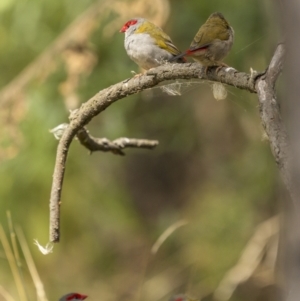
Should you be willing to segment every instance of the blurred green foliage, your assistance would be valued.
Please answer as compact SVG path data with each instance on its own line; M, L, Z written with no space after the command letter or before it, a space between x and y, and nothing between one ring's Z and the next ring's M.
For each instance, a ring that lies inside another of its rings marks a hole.
M63 190L61 213L62 231L61 242L54 247L54 253L45 257L31 244L35 237L44 245L48 238L48 203L57 142L47 130L67 121L68 113L58 86L68 77L64 67L60 65L43 83L36 78L27 88L21 109L24 115L16 125L18 147L11 158L2 161L0 167L0 221L6 228L6 211L11 210L14 222L23 228L49 298L55 300L68 291L78 291L89 294L92 300L133 299L140 292L142 300L166 299L174 292L188 292L196 297L213 291L226 272L237 260L241 251L258 223L277 212L278 188L277 170L267 142L262 140L263 132L259 119L256 96L230 87L227 100L217 102L212 95L210 84L205 82L192 85L179 97L168 96L158 88L120 100L95 119L88 127L93 135L113 139L122 136L160 140L160 145L153 151L127 150L125 158L108 153L95 153L91 156L75 140L71 146ZM275 16L270 1L254 0L242 3L238 0L189 1L173 0L165 29L181 50L187 48L199 27L213 11L221 11L235 29L235 44L225 62L241 71L265 70L277 40ZM4 87L53 42L71 22L92 4L92 0L79 1L65 0L42 1L36 0L1 0L0 5L0 87ZM98 57L98 62L89 77L83 77L76 92L83 103L100 90L131 76L130 70L138 71L138 67L127 58L123 45L123 36L117 32L108 38L103 32L103 25L114 18L113 13L100 22L90 41L92 49ZM189 222L170 236L155 256L150 254L151 247L162 232L180 218ZM16 289L4 254L0 259L0 283L17 299ZM26 280L31 301L35 299L31 280Z

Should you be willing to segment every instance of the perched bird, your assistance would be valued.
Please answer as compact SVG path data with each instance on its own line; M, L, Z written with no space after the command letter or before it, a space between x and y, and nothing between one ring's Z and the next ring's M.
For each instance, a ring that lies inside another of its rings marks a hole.
M188 50L170 60L176 60L185 56L191 56L194 60L199 61L203 65L207 67L210 66L225 66L227 65L221 62L223 58L227 55L231 48L233 44L234 38L234 30L229 24L221 13L217 12L211 14L205 23L201 26L199 30L195 36Z
M70 301L83 300L87 298L89 296L77 293L70 293L68 294L67 294L63 296L58 300L61 301Z
M126 51L130 58L142 68L147 70L151 68L156 67L168 61L172 58L181 53L173 43L170 37L159 27L145 19L141 18L135 18L126 22L121 29L120 32L125 33L125 40L124 44ZM181 57L173 61L180 63L187 61Z

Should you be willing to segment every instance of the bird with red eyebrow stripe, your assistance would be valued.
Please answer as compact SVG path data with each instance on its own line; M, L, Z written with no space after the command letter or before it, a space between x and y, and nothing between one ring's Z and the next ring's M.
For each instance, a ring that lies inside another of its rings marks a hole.
M83 300L87 298L89 296L77 293L70 293L68 294L67 294L63 296L58 300L61 301L72 301Z
M141 18L135 18L126 22L121 29L120 32L125 33L125 39L124 46L129 57L142 68L147 70L167 62L181 53L177 47L173 43L170 37L159 27L145 19ZM183 58L179 58L173 61L180 63L187 61Z

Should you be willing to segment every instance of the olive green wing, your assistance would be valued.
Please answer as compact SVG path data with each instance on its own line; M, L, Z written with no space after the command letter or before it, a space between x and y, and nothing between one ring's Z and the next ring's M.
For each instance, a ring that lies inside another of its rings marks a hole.
M224 41L229 39L230 33L227 26L217 26L209 24L204 24L199 30L193 40L193 41L190 46L189 50L194 50L208 47L213 41L217 39L221 40L225 40Z
M140 26L136 31L135 33L147 33L153 38L155 42L160 48L164 49L170 53L174 55L177 55L181 53L178 48L174 45L170 37L159 27L150 22L146 22Z

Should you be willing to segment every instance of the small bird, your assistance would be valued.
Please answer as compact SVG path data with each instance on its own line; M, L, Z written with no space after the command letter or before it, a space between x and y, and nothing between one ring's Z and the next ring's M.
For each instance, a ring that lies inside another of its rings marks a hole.
M233 45L234 37L234 30L229 24L224 17L220 12L216 12L211 14L205 23L201 26L199 30L195 36L188 50L170 60L176 60L182 57L187 56L191 56L194 60L199 61L202 65L207 67L212 66L228 66L221 62L228 53Z
M129 57L142 68L147 70L160 65L168 61L181 53L173 43L170 37L159 27L145 19L141 18L135 18L126 22L121 29L120 32L125 33L125 39L124 46ZM181 57L173 61L180 63L184 63L186 60Z
M77 293L70 293L68 294L67 294L63 296L58 300L61 301L70 301L83 300L87 298L89 296Z

